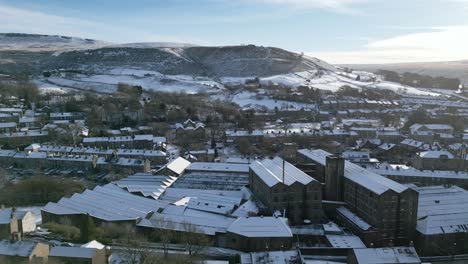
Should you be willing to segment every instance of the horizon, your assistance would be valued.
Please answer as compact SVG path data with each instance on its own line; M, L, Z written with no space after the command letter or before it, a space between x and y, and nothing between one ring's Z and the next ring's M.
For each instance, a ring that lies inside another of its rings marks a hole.
M118 44L152 42L187 43L202 46L231 46L252 44L259 46L276 47L318 58L333 64L376 64L426 62L460 61L468 59L468 24L464 19L468 13L468 0L435 0L406 2L401 0L391 2L380 0L258 0L251 1L202 0L195 3L184 0L169 1L165 0L156 1L142 0L132 3L121 1L100 1L98 5L91 1L83 1L79 3L63 2L55 0L21 1L0 0L0 31L14 33L57 35L94 39Z

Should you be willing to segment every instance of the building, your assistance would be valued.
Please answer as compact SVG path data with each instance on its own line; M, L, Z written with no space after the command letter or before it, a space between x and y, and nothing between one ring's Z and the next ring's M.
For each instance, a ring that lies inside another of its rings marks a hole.
M76 193L69 198L63 197L56 203L50 202L41 209L41 213L43 222L55 222L59 223L67 218L73 226L81 227L83 222L89 217L93 218L97 224L107 222L124 225L127 224L134 226L137 220L145 217L150 213L161 209L167 206L166 202L155 200L132 194L125 190L113 184L109 184L102 186L98 186L91 190L86 190L81 193ZM154 185L154 191L160 190L160 186Z
M444 133L453 134L454 130L454 129L451 125L443 124L414 124L409 128L410 130L410 134L416 134L423 131L428 131L434 133Z
M456 186L449 187L439 186L430 186L428 187L418 187L414 189L419 192L419 202L417 215L418 219L416 228L417 232L417 237L415 241L416 247L420 255L445 255L468 254L468 191Z
M255 252L245 253L241 254L240 259L240 264L275 264L279 263L288 264L297 264L302 263L301 257L299 251L290 250L292 251L275 251Z
M31 263L38 264L44 264L48 263L49 245L47 244L34 242L24 241L16 241L12 242L8 240L2 240L0 243L0 263L11 264L9 263L20 264L27 264Z
M418 255L413 247L388 247L386 248L361 248L353 250L348 257L348 263L353 264L393 264L397 263L406 264L420 264L421 262Z
M287 219L276 217L240 217L230 225L227 231L226 236L228 247L231 248L246 252L253 251L265 251L286 250L291 249L293 240L293 235L287 223Z
M149 160L153 164L165 164L167 160L166 159L166 153L162 151L158 150L132 149L111 149L105 148L83 147L60 146L55 145L39 144L32 144L24 149L27 153L36 152L42 152L47 153L48 156L67 156L65 155L84 156L84 155L91 156L104 157L105 159L116 158L129 158L134 159Z
M276 212L285 215L294 224L300 224L307 220L314 222L320 222L322 215L321 203L322 197L322 186L319 182L303 172L291 164L278 157L273 159L256 160L250 165L249 178L249 185L255 197L261 201L266 207L265 214L271 215Z
M422 170L451 170L462 171L466 169L465 165L466 161L462 159L456 157L448 151L444 150L429 150L427 151L421 152L417 154L414 160L414 168Z
M16 217L12 208L6 208L4 209L0 209L0 239L15 239L19 238L18 227L18 223Z
M28 211L15 211L14 214L17 220L18 230L18 231L21 235L22 236L27 233L34 232L36 229L36 217L32 212Z
M221 190L231 191L236 190L240 190L249 184L249 164L220 163L202 162L193 162L185 170L184 174L175 182L173 187L177 188L198 189Z
M162 137L155 137L149 134L147 135L119 136L113 137L85 137L82 142L84 146L89 147L101 148L120 149L148 149L150 150L155 148L166 142L166 138Z
M441 170L422 170L412 167L400 164L392 164L384 163L368 169L376 173L403 184L415 184L418 186L449 185L455 185L463 188L468 189L468 172Z
M177 123L175 126L175 141L183 145L189 145L198 143L204 141L206 136L205 131L205 125L200 122L191 121L193 120L189 119L182 123Z
M107 262L106 254L105 249L101 249L84 247L75 247L57 246L51 248L49 254L49 263L74 264L106 264Z
M16 132L17 130L17 124L14 122L4 122L0 123L0 133L9 133Z
M372 167L380 161L375 158L372 158L369 152L370 151L345 151L341 154L345 159L351 162L359 165L365 168L370 167Z
M342 195L343 200L347 205L345 209L337 210L338 218L342 220L343 224L351 229L363 238L367 245L387 246L394 243L403 245L407 245L414 237L414 231L416 224L416 213L418 201L418 192L378 174L361 167L348 161L343 161L327 152L319 150L300 149L298 153L298 162L305 164L314 162L317 166L316 170L317 178L325 178L326 185L332 183L331 187L325 186L326 191L325 196L339 201ZM340 170L342 165L344 170Z

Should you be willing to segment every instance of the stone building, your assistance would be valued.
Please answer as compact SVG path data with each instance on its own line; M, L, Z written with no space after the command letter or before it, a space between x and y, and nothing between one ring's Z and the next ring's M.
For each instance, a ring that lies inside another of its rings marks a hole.
M414 239L414 232L416 224L418 195L416 191L352 163L333 156L329 153L322 150L313 150L303 149L298 151L298 163L317 163L317 172L325 175L316 177L325 179L326 184L333 184L325 187L325 196L346 203L346 208L349 213L343 214L343 210L337 210L338 217L343 220L345 225L350 227L360 234L368 245L372 244L386 246L393 244L409 245L407 244ZM372 237L367 234L371 229Z
M278 157L273 159L257 160L250 165L249 180L249 185L256 198L257 198L265 205L267 209L265 213L270 215L276 212L285 215L294 224L301 224L305 220L309 220L313 222L320 222L322 215L321 201L322 199L322 186L319 182L303 172L291 164Z

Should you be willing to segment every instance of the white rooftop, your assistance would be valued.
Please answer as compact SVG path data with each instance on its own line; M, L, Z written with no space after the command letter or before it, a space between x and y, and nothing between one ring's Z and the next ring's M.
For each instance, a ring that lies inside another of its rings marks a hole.
M191 162L181 157L179 157L167 164L167 168L175 173L179 175L183 173L186 168L190 166Z
M64 197L56 203L50 202L41 209L43 211L58 215L77 214L88 214L93 217L106 221L129 221L144 217L149 213L165 207L168 205L166 202L150 199L132 194L112 184L108 184L103 186L98 186L91 190L86 190L81 193L76 193L69 198Z
M189 171L207 171L228 172L237 172L248 173L249 171L249 165L247 164L222 163L209 162L195 162L189 165L186 170Z
M408 187L387 178L383 176L368 170L348 161L345 161L345 169L344 176L348 179L356 183L377 194L381 194L387 191L392 190L398 193L400 193L408 189ZM326 157L332 155L324 150L316 150L302 149L297 151L305 156L322 165L325 166L326 162Z
M236 220L228 229L227 231L233 233L246 237L292 237L292 233L291 230L287 224L287 219L283 218L271 217L241 217Z
M357 263L362 264L393 264L398 263L413 264L420 264L421 262L414 248L410 247L393 247L391 248L377 248L355 249L353 250L355 255L357 259Z
M278 157L277 157L273 159L256 160L250 165L250 169L260 177L268 186L272 187L278 183L282 183L289 186L297 182L306 185L313 181L317 181L311 177L288 162ZM284 164L284 170L282 169Z
M430 186L428 187L419 187L413 188L420 193L419 194L418 213L417 212L418 219L416 229L421 233L429 235L434 234L457 233L468 233L468 191L456 186L454 186L447 188L443 186Z

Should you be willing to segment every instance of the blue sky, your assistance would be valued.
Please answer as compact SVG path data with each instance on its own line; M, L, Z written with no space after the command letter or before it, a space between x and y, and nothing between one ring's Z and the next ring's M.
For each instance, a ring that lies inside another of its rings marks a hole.
M204 45L226 45L249 44L278 47L315 56L334 63L370 63L453 60L468 59L468 0L138 0L128 1L118 0L70 1L56 0L14 1L0 0L0 32L16 32L65 35L98 39L117 43L140 42L183 42Z

